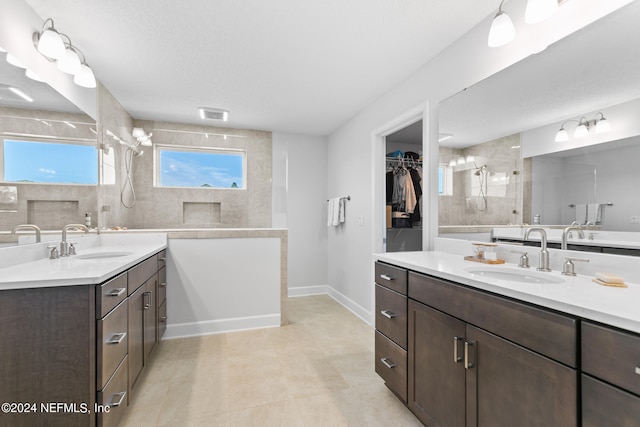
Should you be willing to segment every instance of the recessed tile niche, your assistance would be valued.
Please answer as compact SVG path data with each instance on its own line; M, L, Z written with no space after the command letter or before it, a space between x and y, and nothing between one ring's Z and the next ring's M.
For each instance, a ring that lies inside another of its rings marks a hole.
M61 229L63 225L81 222L83 216L80 213L79 201L74 201L28 200L27 203L27 222L30 224L37 224L40 228L45 230L54 229Z
M183 223L186 225L197 225L201 226L219 224L221 223L221 203L217 202L183 202Z

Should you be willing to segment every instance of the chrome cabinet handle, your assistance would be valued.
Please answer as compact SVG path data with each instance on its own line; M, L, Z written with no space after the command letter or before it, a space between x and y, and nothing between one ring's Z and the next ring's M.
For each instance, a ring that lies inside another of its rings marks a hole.
M391 312L388 310L381 310L380 313L385 317L389 319L391 319L398 316L395 313Z
M117 288L106 294L106 296L113 297L118 297L122 295L126 290L126 288Z
M109 344L119 344L123 341L127 334L128 333L125 332L121 333L115 334L111 337L112 338L105 343Z
M160 322L164 322L162 323L166 322L167 318L167 316L161 316L160 318Z
M636 367L635 369L635 373L639 375L640 375L640 367Z
M108 406L112 407L116 407L121 405L123 403L124 399L126 396L126 391L122 391L124 392L117 393L113 395L114 398ZM119 396L119 399L116 403L115 398L117 396Z
M166 261L166 257L159 257L159 259L157 260L164 262Z
M388 361L388 358L385 357L380 359L381 361L387 368L392 369L397 365L393 363Z
M384 274L381 274L380 277L381 278L388 281L392 281L396 279L395 278Z
M143 307L145 310L149 310L151 306L151 292L144 292L143 295Z
M463 359L458 353L458 344L461 340L462 342L463 337L455 336L453 338L453 345L454 363L458 363L462 361Z
M160 285L158 286L162 287L166 287L167 285L167 283L165 282L160 282Z
M466 341L465 340L464 347L464 366L466 370L473 368L473 363L469 361L469 347L473 345L473 343Z

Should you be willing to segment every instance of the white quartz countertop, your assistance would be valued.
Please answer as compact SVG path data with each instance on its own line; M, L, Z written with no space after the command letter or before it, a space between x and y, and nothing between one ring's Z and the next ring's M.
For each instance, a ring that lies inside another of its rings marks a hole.
M49 259L46 255L48 250L46 244L30 245L26 247L4 248L0 251L12 251L0 253L5 259L0 268L0 290L82 285L99 284L128 269L163 249L167 248L166 235L136 239L127 238L123 239L103 239L97 243L92 239L83 240L76 237L71 241L77 241L77 255L53 259ZM37 250L38 258L32 257L23 262L25 255L15 253L20 250L33 252ZM13 258L13 262L8 262L6 258Z
M638 333L640 333L640 284L626 281L627 288L608 287L594 283L591 276L579 275L575 277L565 276L556 271L548 272L537 272L534 267L528 270L518 268L516 264L489 265L465 260L463 255L434 251L422 251L418 252L406 252L374 254L374 259L465 285L567 313L579 317L592 320ZM475 269L493 269L507 272L511 270L530 272L534 275L548 277L563 281L559 283L527 283L485 278L468 272Z

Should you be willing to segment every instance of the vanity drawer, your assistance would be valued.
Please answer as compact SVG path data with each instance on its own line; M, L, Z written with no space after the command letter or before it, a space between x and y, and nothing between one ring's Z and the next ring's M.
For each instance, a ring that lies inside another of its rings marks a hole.
M405 350L407 349L407 297L403 295L376 284L375 307L375 326L377 330L392 340Z
M138 288L143 284L158 271L158 256L154 255L130 269L128 273L128 295L132 294Z
M158 272L158 285L157 304L160 305L166 300L166 289L167 285L166 274L166 267L162 267Z
M562 315L551 311L476 290L422 274L409 272L408 289L410 298L449 314L475 326L490 331L494 334L572 367L577 367L577 320L569 316Z
M166 266L166 250L167 249L163 250L157 254L157 259L158 263L157 268L160 269Z
M633 395L615 387L582 374L582 427L589 427L616 426L637 426L640 419L640 397Z
M96 293L96 318L99 319L103 317L111 310L123 301L127 297L128 281L128 277L126 272L125 272L98 287L98 291Z
M158 309L158 341L160 341L166 330L167 324L167 314L166 307L167 309L166 301L160 305Z
M405 295L407 294L407 270L397 267L379 262L375 262L375 282L380 285L388 288Z
M103 390L98 392L97 401L97 405L109 406L109 411L98 411L97 416L97 427L117 427L128 406L127 384L128 358L126 356L118 367L115 373Z
M400 397L402 401L407 402L407 352L376 330L375 337L375 372L384 379L387 386L390 389Z
M582 322L582 367L583 371L636 394L640 395L640 336L587 322Z
M128 300L125 300L104 318L97 321L97 332L96 336L97 344L97 367L96 371L97 375L96 388L99 390L103 388L127 353L128 345Z

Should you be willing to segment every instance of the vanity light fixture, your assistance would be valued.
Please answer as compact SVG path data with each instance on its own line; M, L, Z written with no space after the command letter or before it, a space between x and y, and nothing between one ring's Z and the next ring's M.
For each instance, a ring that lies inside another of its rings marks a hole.
M576 138L583 138L589 135L590 128L595 126L595 132L600 134L605 133L611 130L611 127L609 122L604 116L602 112L598 112L593 120L587 120L584 116L577 120L574 119L565 121L561 126L561 127L556 134L555 138L555 142L565 142L569 140L569 135L565 127L566 124L573 122L578 123L573 135Z
M44 21L42 31L33 33L33 42L36 50L51 62L57 62L58 69L74 76L73 82L79 86L87 88L95 88L97 83L95 77L91 68L87 65L85 57L79 49L73 45L71 40L66 34L60 33L55 29L53 20L49 18Z
M502 0L497 13L494 18L491 25L488 37L488 47L499 47L510 43L515 37L515 29L512 20L502 9L502 5L507 0Z
M506 45L515 39L515 29L512 21L508 15L501 9L506 0L501 0L497 13L492 21L488 37L488 47L498 47ZM525 23L530 24L539 23L549 18L555 13L558 8L558 0L527 0L525 15Z

